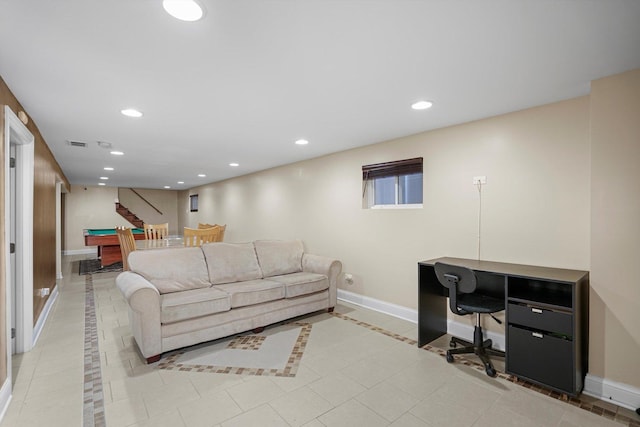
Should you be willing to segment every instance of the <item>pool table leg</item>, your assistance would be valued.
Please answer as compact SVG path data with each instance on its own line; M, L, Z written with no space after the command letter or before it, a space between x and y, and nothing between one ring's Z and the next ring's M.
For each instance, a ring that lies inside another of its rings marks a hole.
M119 245L112 246L111 244L107 246L102 246L99 251L101 258L101 267L108 266L117 262L122 261L122 257L120 247Z

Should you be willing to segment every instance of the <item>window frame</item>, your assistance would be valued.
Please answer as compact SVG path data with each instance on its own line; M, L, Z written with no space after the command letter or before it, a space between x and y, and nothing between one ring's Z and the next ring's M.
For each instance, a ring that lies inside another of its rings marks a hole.
M198 212L198 194L189 195L189 199L190 212Z
M423 157L367 165L362 166L363 180L363 208L368 209L418 209L423 207L423 203L399 203L400 197L400 177L405 175L420 174L422 179L424 178L423 171ZM394 204L375 204L375 183L378 178L394 177ZM424 182L422 183L423 190L421 195L422 201L424 197Z

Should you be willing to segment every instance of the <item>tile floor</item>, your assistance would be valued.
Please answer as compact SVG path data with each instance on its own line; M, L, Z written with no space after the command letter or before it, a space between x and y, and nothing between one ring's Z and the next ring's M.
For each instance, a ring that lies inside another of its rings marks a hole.
M143 364L136 351L129 330L125 303L114 284L115 272L82 276L72 269L78 257L65 257L60 293L37 345L32 351L13 358L13 399L0 427L61 426L107 427L134 426L172 427L291 426L321 427L326 426L563 426L640 426L640 418L631 411L585 397L567 402L508 380L506 376L492 379L471 363L447 364L436 348L428 351L411 344L416 338L416 326L406 321L340 302L335 315L324 313L303 318L314 326L295 378L172 371Z

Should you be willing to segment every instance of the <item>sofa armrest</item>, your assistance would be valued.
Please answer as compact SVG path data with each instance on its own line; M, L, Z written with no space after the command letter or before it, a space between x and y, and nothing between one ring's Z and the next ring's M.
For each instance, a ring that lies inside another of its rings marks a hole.
M128 271L125 271L117 276L116 281L116 285L123 295L127 303L131 330L134 337L143 356L148 359L158 356L162 353L160 312L161 308L160 295L156 287L139 274Z
M337 303L337 281L342 269L342 264L340 261L330 258L322 256L304 253L302 259L302 268L304 272L309 272L327 275L329 282L329 307L335 307Z

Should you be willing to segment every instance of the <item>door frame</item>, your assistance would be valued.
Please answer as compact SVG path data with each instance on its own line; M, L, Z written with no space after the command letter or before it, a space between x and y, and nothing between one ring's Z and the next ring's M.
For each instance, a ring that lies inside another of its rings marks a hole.
M5 145L4 149L5 159L4 165L5 169L5 231L11 228L8 198L10 194L10 146L15 145L17 163L15 184L17 213L16 218L16 242L22 242L16 248L16 293L15 297L16 305L16 353L28 352L33 346L33 199L34 161L34 137L11 109L5 104L4 108L5 124ZM11 316L11 303L13 297L10 293L11 287L10 255L9 246L11 242L7 240L5 244L5 281L7 288L7 314ZM9 341L11 336L11 319L9 316L7 330ZM9 359L11 350L8 345Z

